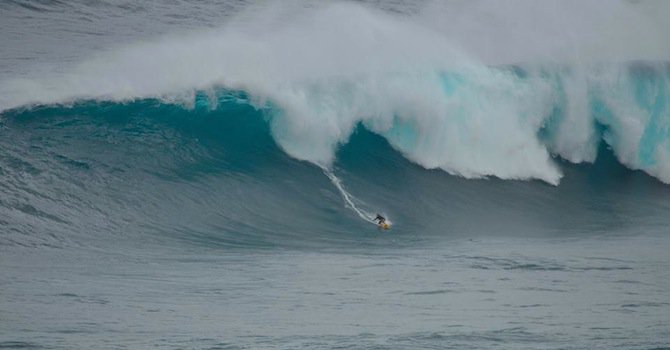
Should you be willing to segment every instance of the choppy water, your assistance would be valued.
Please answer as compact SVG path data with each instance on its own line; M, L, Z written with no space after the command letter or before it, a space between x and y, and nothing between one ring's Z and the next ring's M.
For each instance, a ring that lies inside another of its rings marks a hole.
M670 347L670 236L670 81L667 4L653 1L505 2L372 1L368 2L226 2L8 1L0 6L0 348L203 349L405 349L410 348L593 349L658 349ZM378 211L391 218L393 229L381 232L367 221Z

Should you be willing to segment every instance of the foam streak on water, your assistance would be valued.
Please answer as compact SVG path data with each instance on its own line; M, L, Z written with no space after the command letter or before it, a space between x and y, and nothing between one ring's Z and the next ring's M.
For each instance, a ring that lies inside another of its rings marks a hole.
M371 223L375 224L374 220L375 215L360 208L355 204L355 201L359 201L355 197L346 190L343 185L341 180L335 175L333 171L326 168L322 168L324 173L331 181L340 193L346 204L350 208L362 219Z

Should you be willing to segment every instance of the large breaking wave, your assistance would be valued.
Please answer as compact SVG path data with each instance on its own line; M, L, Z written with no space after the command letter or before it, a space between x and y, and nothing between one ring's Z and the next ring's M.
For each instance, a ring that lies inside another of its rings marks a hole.
M341 194L317 166L291 158L279 148L272 136L271 110L256 111L249 103L248 95L222 91L213 110L209 96L199 93L190 109L151 99L128 103L80 102L70 106L50 106L4 112L1 128L0 169L3 179L0 189L0 215L4 230L0 245L38 245L61 246L93 241L96 246L107 240L140 244L160 235L162 241L169 237L209 245L255 246L334 246L367 239L359 234L371 228L346 206L355 207L368 216L372 210L384 212L397 223L393 233L449 236L496 232L545 234L560 230L564 235L583 230L638 229L642 221L646 229L664 225L668 188L639 173L626 170L614 160L611 152L601 145L595 165L577 166L556 159L567 176L561 186L554 187L535 182L468 180L415 166L392 148L386 139L358 124L347 144L339 147L329 173L330 179L356 196L343 203Z
M0 130L3 136L0 142L0 221L3 227L0 245L55 246L86 244L105 246L105 241L133 245L176 239L198 244L254 247L283 246L334 247L340 244L377 244L370 226L346 206L366 217L379 210L396 222L392 233L423 237L488 234L571 234L583 232L665 229L669 187L620 165L604 143L598 148L594 165L573 165L558 158L552 161L566 175L558 188L535 181L470 180L424 169L409 161L383 137L366 129L365 123L358 123L347 143L338 148L326 177L321 168L288 156L275 141L272 128L273 108L256 110L245 93L220 91L214 109L209 95L198 93L191 107L178 106L151 99L123 103L88 101L66 106L45 106L4 112ZM342 200L343 191L355 195Z
M195 103L197 94L205 94L210 108L216 108L221 91L242 91L248 95L250 105L267 111L274 139L290 156L329 168L339 145L345 144L358 123L384 138L410 161L429 169L438 169L468 178L495 176L504 179L539 179L557 186L563 174L553 158L557 156L575 163L594 161L601 141L608 145L622 164L648 173L666 183L670 182L670 109L668 105L670 70L668 63L647 61L642 63L603 61L520 62L505 65L485 63L450 41L450 36L411 17L394 16L351 3L338 3L312 7L265 8L216 30L106 51L60 75L4 81L0 93L0 106L3 110L36 104L71 103L83 99L122 101L151 98L188 105Z
M351 3L330 3L323 5L255 8L222 28L111 49L56 73L42 72L0 82L1 182L0 223L7 228L3 244L63 244L73 232L99 232L102 237L136 231L176 234L178 238L239 244L281 244L293 235L331 241L341 240L343 232L355 233L374 211L387 212L398 224L396 231L448 232L577 230L585 226L633 225L641 219L651 228L663 216L667 188L640 178L637 169L670 184L670 63L643 43L619 55L599 42L603 55L572 56L552 49L550 56L522 51L524 45L491 52L467 45L453 30L469 30L461 18L480 18L463 3L456 17L449 11L394 15ZM614 2L607 5L606 18L631 20L629 2ZM468 181L483 178L510 180L541 180L558 188L530 182ZM430 21L435 13L448 13L452 22ZM611 24L593 13L587 17L606 29ZM630 32L641 38L649 32L638 28ZM596 1L585 3L588 11L596 11ZM49 236L32 237L31 232L50 232Z

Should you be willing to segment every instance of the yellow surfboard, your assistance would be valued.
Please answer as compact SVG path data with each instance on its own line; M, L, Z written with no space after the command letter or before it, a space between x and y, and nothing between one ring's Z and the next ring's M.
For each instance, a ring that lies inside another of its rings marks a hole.
M384 223L378 224L378 227L383 230L386 230L390 229L391 225L389 223L385 222Z

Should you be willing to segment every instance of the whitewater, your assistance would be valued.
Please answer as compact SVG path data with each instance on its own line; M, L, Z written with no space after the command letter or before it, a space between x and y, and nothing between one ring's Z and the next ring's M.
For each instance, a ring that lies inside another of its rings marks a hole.
M665 349L670 347L670 259L670 40L670 1L397 0L341 1L184 0L135 2L123 0L15 1L0 2L0 349L408 349ZM379 213L393 223L391 230L380 230L372 224Z

